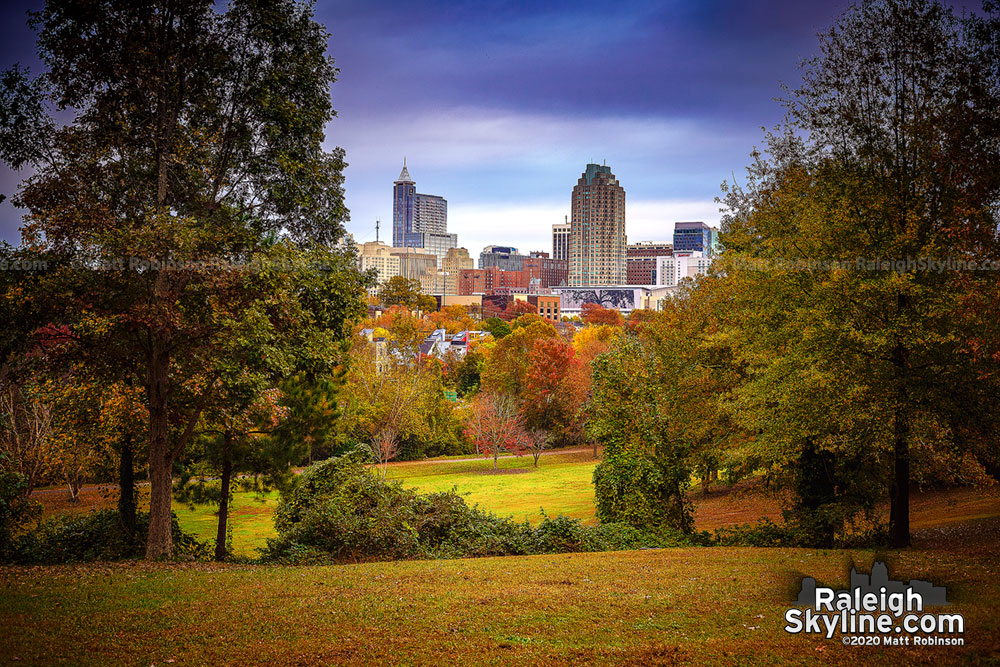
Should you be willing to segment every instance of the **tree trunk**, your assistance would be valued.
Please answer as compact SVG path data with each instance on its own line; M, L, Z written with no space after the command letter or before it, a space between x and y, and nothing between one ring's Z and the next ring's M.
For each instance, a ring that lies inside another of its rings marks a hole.
M224 435L224 441L222 455L222 469L218 527L215 551L215 561L226 561L227 553L226 545L228 514L228 507L232 468L232 432L227 430Z
M172 542L171 518L173 456L168 437L168 408L167 403L169 383L169 353L163 340L154 340L150 355L148 372L150 510L146 554L147 559L169 558L172 554Z
M893 354L893 360L897 373L896 402L894 417L893 458L894 466L890 491L890 546L894 548L904 548L910 546L909 507L909 494L910 468L908 439L909 435L908 414L905 407L906 395L905 381L906 377L905 371L908 359L907 351L902 344L897 344Z
M894 548L904 548L910 546L909 505L909 490L910 468L908 438L908 424L902 409L897 407L895 418L893 455L894 459L894 467L890 495L890 545Z
M133 455L132 431L126 431L121 444L119 472L119 482L120 492L118 503L119 519L122 527L130 537L135 537L136 527L136 506Z

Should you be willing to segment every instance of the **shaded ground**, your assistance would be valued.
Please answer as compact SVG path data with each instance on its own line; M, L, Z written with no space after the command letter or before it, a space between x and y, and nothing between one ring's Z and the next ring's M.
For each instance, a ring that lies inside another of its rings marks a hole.
M997 554L917 550L883 554L895 579L919 578L948 586L952 612L966 616L965 647L846 647L836 638L785 634L783 616L803 575L844 587L851 563L868 568L875 556L870 552L796 549L696 548L611 553L368 564L314 568L123 564L48 568L0 568L0 663L72 665L221 665L520 664L735 665L780 664L892 665L985 664L1000 651L998 560Z

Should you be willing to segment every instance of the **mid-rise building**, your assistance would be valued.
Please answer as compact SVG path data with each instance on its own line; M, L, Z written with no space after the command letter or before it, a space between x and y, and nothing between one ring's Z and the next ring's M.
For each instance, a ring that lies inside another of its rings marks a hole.
M458 289L459 277L462 270L470 269L475 265L466 248L451 248L445 254L444 258L440 260L437 267L427 268L425 272L420 278L422 291L427 294L438 295L458 295Z
M669 243L647 241L628 244L626 248L626 285L657 285L656 269L658 256L672 256L673 246Z
M377 272L377 285L383 284L391 278L400 275L400 260L398 256L393 254L393 248L382 242L365 242L359 249L358 257L360 271L366 271L373 269Z
M676 222L673 237L673 249L675 253L688 252L700 252L709 253L712 243L712 228L700 221L692 222Z
M522 271L526 273L526 278L530 284L533 279L537 279L539 287L544 288L563 286L568 285L568 262L564 260L549 258L546 253L538 252L533 252L527 257L522 259Z
M404 164L398 179L394 182L393 197L393 247L423 247L427 240L422 234L434 234L447 235L447 201L441 196L416 193L415 183L409 173L404 158ZM454 242L450 247L455 247Z
M421 280L428 270L437 268L437 255L422 248L411 247L391 248L391 254L397 257L400 263L399 274L408 279Z
M571 231L571 225L568 220L561 224L554 224L552 227L552 258L569 262L570 243Z
M426 232L417 232L410 234L410 239L414 244L412 247L422 248L438 257L438 263L441 264L448 251L457 247L457 235L450 233Z
M715 228L710 228L710 243L709 248L710 250L709 254L714 257L720 253L722 248L719 236L719 230Z
M626 280L625 191L607 165L588 164L572 193L571 206L572 213L570 243L569 286L622 285Z
M524 294L528 292L529 281L524 271L504 271L494 266L484 269L471 269L461 270L459 274L458 295L471 295L478 294L491 295L498 292L509 294Z
M460 270L474 268L475 262L471 257L469 251L465 248L453 248L448 250L440 265L447 272L457 275Z
M561 319L560 298L558 295L528 295L526 298L529 303L537 308L538 315L547 320L558 323Z
M685 278L694 278L707 273L714 259L706 253L700 252L687 252L681 253L675 252L671 257L657 257L657 285L669 287L676 287Z
M524 255L519 254L515 247L491 245L484 248L480 254L479 265L479 269L497 268L506 271L520 271L523 267Z

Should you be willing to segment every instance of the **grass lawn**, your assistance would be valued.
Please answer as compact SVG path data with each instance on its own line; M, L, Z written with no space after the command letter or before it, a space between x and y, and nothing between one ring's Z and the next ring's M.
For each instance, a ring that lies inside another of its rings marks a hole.
M874 556L871 552L798 549L700 548L610 553L364 564L308 568L124 564L42 568L0 568L0 662L5 664L132 665L266 664L270 665L385 664L850 664L985 664L1000 651L998 556L991 545L977 551L913 550L883 554L895 579L919 578L947 585L952 612L966 616L965 647L844 647L839 639L786 635L782 617L802 575L810 575L825 583L845 586L851 561L868 568ZM973 526L971 536L988 533L994 545L1000 523L990 519L988 527Z
M594 464L591 451L541 456L538 468L534 468L530 456L500 458L499 468L504 471L519 469L524 471L516 474L492 474L493 460L438 460L400 463L389 466L387 476L421 492L445 491L455 487L470 505L478 504L489 511L536 523L541 520L540 508L553 517L562 514L595 524L592 479ZM264 546L267 538L275 536L271 516L278 502L278 493L272 492L263 497L251 492L236 492L233 499L230 523L234 553L255 556L257 548ZM183 529L202 539L215 539L217 532L216 507L207 505L192 506L175 503L174 510Z
M565 454L553 454L540 457L538 467L534 468L531 456L502 458L499 462L500 474L493 474L493 460L482 460L455 462L412 462L395 464L389 468L387 477L401 481L405 487L414 488L423 493L445 491L455 488L469 505L477 505L496 514L537 523L541 520L541 508L551 517L562 515L583 520L587 524L596 524L592 478L595 463L590 450Z
M256 549L265 545L267 537L276 537L272 516L279 499L279 492L273 491L262 496L253 492L238 492L233 494L228 525L232 538L232 549L234 553L243 555L256 556ZM215 506L199 505L192 506L175 503L174 510L181 528L203 540L215 540L218 529L218 518Z

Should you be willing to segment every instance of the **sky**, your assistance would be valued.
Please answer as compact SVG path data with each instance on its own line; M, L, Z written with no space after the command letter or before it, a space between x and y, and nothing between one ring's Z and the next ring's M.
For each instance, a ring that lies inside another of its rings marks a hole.
M850 3L790 0L657 2L426 2L318 1L315 14L330 32L329 50L341 72L331 94L338 115L327 128L327 145L346 149L346 200L352 216L346 227L358 243L375 239L375 221L381 219L380 240L391 240L392 187L405 159L418 191L447 198L449 231L476 257L485 244L512 245L523 251L551 251L551 226L569 214L571 191L589 161L608 164L626 191L626 231L629 241L669 241L676 220L702 220L716 227L720 218L718 197L722 181L741 180L752 149L783 117L781 84L797 85L800 61L818 51L817 33L829 27ZM19 62L38 70L33 34L25 25L25 11L40 3L14 0L0 7L0 68ZM0 165L0 192L9 196L0 206L0 238L16 244L22 213L8 203L20 177Z

